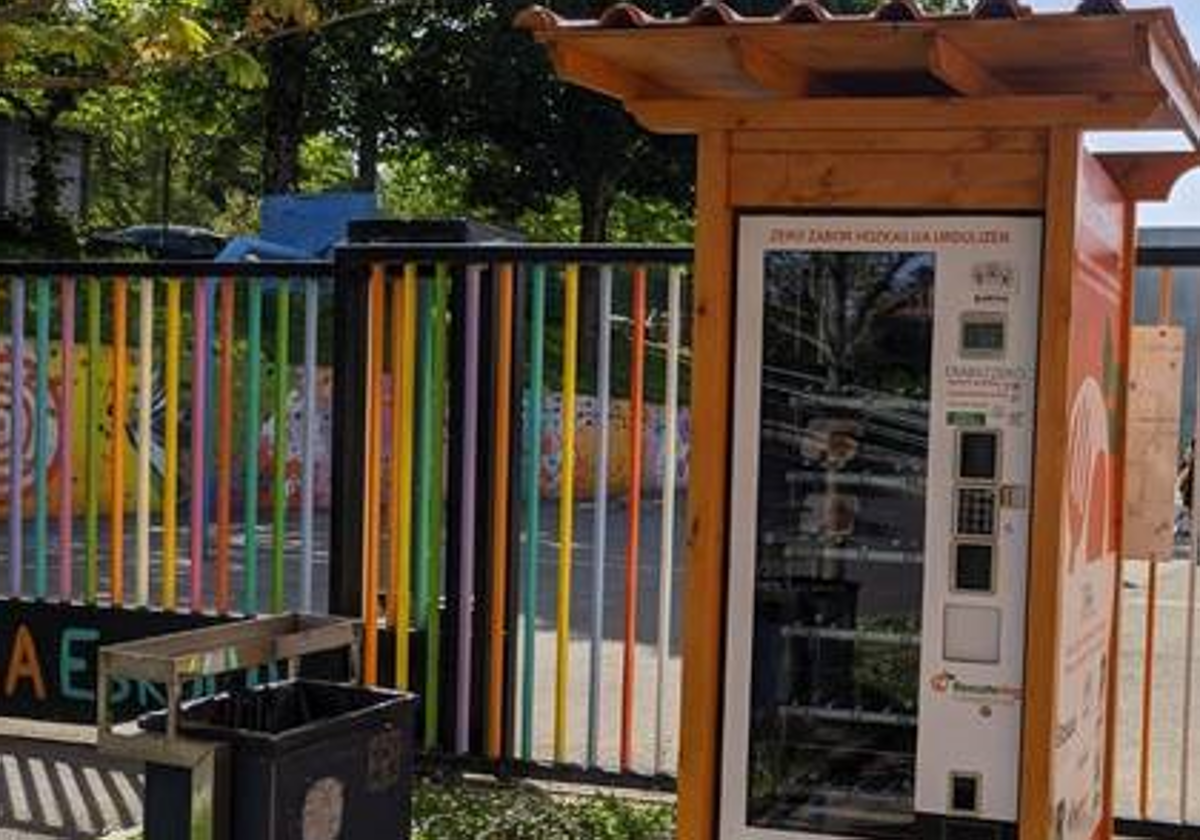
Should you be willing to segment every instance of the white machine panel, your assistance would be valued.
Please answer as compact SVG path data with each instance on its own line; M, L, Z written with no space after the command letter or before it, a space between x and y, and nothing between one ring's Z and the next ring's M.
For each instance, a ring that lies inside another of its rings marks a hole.
M720 824L722 840L775 840L809 836L905 836L916 831L917 813L1010 822L1016 819L1023 681L1025 600L1043 222L1033 217L744 216L739 226L730 553Z
M953 801L953 778L968 774L979 780L975 808L965 816L1008 823L1017 819L1030 511L1042 244L1040 219L979 220L986 228L1003 232L1004 243L985 248L955 247L940 251L937 272L926 531L924 613L918 741L917 809L925 814L962 814Z

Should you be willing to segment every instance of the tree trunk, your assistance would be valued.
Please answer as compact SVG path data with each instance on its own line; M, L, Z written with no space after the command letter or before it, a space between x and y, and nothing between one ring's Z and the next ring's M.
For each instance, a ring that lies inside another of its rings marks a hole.
M304 136L305 94L308 60L312 45L306 35L282 38L267 47L267 69L268 83L265 93L265 130L262 167L263 189L265 194L283 194L295 192L300 185L300 151Z
M375 192L378 184L379 142L379 128L376 120L369 115L362 115L359 122L357 134L357 145L355 189L365 192Z
M579 196L581 211L580 239L581 243L604 243L608 241L608 225L614 201L613 189L602 181L593 185L582 187L579 191Z
M58 124L62 115L73 110L77 102L77 96L72 92L53 92L48 95L44 108L39 111L20 98L10 94L3 97L26 118L26 127L33 144L33 158L30 164L29 173L33 188L30 207L30 228L35 240L54 256L66 258L72 256L77 247L72 226L62 213L62 183L59 176L60 150Z
M61 206L61 186L58 174L60 151L54 117L37 117L29 122L28 130L33 142L34 154L30 167L30 176L33 187L31 206L31 220L33 229L40 237L60 227L62 223Z
M598 362L599 316L600 309L599 272L595 266L585 266L582 271L579 294L580 342L579 364L584 371L595 370ZM595 184L580 186L579 197L581 211L580 238L581 243L603 243L609 241L608 226L613 204L615 191L599 178Z

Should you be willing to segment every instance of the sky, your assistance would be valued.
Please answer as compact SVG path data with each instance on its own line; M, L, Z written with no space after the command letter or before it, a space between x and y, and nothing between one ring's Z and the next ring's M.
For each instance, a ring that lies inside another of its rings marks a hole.
M1139 209L1139 221L1142 226L1153 227L1171 226L1200 227L1200 169L1188 175L1178 183L1169 204L1144 204ZM1192 46L1193 52L1200 54L1200 0L1125 0L1129 8L1169 6L1173 8L1183 30ZM1106 135L1090 139L1089 146L1098 149L1116 148L1140 149L1180 148L1179 139L1159 136L1145 137L1118 135ZM1071 10L1078 5L1078 0L1024 0L1037 11Z

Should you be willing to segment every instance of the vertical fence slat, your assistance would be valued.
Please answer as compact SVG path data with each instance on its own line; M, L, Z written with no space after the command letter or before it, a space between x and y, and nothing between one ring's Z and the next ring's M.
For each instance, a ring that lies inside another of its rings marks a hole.
M217 475L217 512L215 604L218 612L224 613L230 609L230 566L233 466L233 428L234 332L236 289L232 278L226 277L221 280L219 295L219 354Z
M59 508L59 591L61 600L68 601L73 597L73 472L74 403L76 281L72 275L61 280L61 345L62 393L59 420L58 460L60 481Z
M201 611L204 605L203 580L205 517L206 462L205 458L208 386L208 306L209 300L207 279L198 279L193 289L193 332L191 384L192 408L190 444L191 448L189 557L190 565L190 606L193 611Z
M539 487L540 465L542 397L545 330L545 267L537 264L532 271L531 285L528 399L526 405L525 478L525 527L524 580L521 592L523 653L521 699L521 758L527 761L532 758L536 651L537 582L540 527L540 491Z
M152 412L153 402L153 327L154 281L148 277L141 281L139 290L138 401L138 442L136 516L137 542L137 598L139 605L148 606L150 601L150 565L151 457L153 446Z
M554 750L555 761L566 762L567 747L570 646L570 616L574 531L574 476L575 470L576 398L578 324L579 266L567 265L564 276L564 309L562 363L560 487L559 509L556 650L557 654L555 696Z
M494 438L491 513L491 556L490 577L491 603L489 630L489 672L486 734L487 754L491 759L500 759L503 747L503 715L505 672L506 603L508 599L509 512L508 507L510 472L510 405L512 389L513 291L513 266L507 264L500 266L496 281L496 308L495 387L493 411Z
M1179 822L1185 825L1188 821L1188 804L1190 793L1190 777L1193 691L1197 578L1196 528L1197 524L1195 483L1193 483L1193 497L1190 501L1192 514L1191 518L1184 647L1184 665L1182 707L1179 800Z
M677 477L676 459L677 455L679 370L681 331L681 294L683 269L673 266L668 273L668 319L664 406L664 452L660 557L658 589L658 636L657 641L654 770L656 775L663 772L665 763L664 748L666 717L666 691L671 631L674 564L675 512Z
M387 334L389 353L390 432L388 510L389 562L387 566L388 582L386 602L387 620L397 633L397 664L399 660L400 631L398 625L400 579L403 574L401 567L404 550L401 544L401 523L404 500L402 447L405 427L401 416L404 342L404 272L390 283L390 307ZM398 685L400 671L396 671Z
M313 612L313 575L315 559L314 532L315 485L315 469L318 434L317 393L317 380L319 309L319 282L310 278L305 282L304 293L305 320L304 345L303 447L300 510L300 524L302 552L300 587L300 605L303 612Z
M393 567L396 590L395 614L392 621L396 636L395 663L395 685L406 690L410 684L410 631L412 615L413 507L414 503L413 482L413 434L418 292L418 270L416 264L408 264L404 268L399 287L392 292L400 294L402 320L392 328L399 330L401 342L398 377L399 401L394 404L399 436L396 453L399 470L399 517L396 544L393 548Z
M97 278L89 277L86 284L86 322L88 349L86 429L85 438L85 482L86 584L85 595L87 603L95 603L99 587L99 510L100 458L102 446L102 413L100 388L101 358L101 285Z
M207 562L212 553L211 541L214 532L211 528L214 522L217 490L216 477L218 412L217 396L219 385L216 336L218 309L218 283L213 277L205 280L205 306L207 318L204 346L206 375L205 382L205 433L202 457L205 465L201 519L204 525L201 537L201 557Z
M429 497L431 493L433 406L433 359L435 295L433 286L427 282L418 282L418 336L416 386L418 395L415 402L416 420L415 466L414 487L415 499L412 599L413 623L418 630L426 629L429 573L428 560L432 538L429 525Z
M24 328L26 302L25 297L26 290L24 277L13 277L11 293L10 388L11 433L9 465L9 581L10 595L21 596L23 585L23 480L25 435L24 358L25 353Z
M428 504L428 529L430 535L428 565L427 641L425 687L425 745L431 749L437 745L439 732L441 664L441 589L444 511L444 485L447 352L447 317L451 283L448 266L439 263L435 270L435 284L433 362L433 387L432 466L427 498Z
M385 273L381 266L374 266L369 282L368 367L368 389L366 403L366 463L364 472L365 490L363 560L364 680L370 685L378 683L378 607L381 473L382 439L382 403L380 392L382 381L384 342Z
M417 428L415 492L416 500L415 544L413 578L413 605L415 625L419 628L425 628L427 621L427 605L429 598L429 575L428 560L432 538L428 524L428 514L432 467L433 395L434 330L435 290L432 284L425 282L419 284L418 322L417 383L419 394L416 404L418 413Z
M464 755L470 751L470 701L472 690L473 615L475 568L476 487L479 425L480 349L480 305L482 270L477 266L468 268L465 292L465 357L463 391L463 443L460 479L462 504L459 521L459 574L461 578L460 601L458 606L457 642L456 750Z
M290 296L288 283L282 280L276 290L275 374L274 379L272 485L273 519L271 608L274 613L283 612L285 603L285 553L287 497L289 351L290 333Z
M43 600L48 594L49 562L48 531L49 495L49 417L50 319L51 310L50 277L37 278L35 289L35 348L34 463L35 501L35 596Z
M258 457L259 433L259 418L261 407L261 375L262 286L260 281L254 280L248 286L247 355L246 364L246 406L243 424L244 446L244 508L243 613L256 614L259 608L258 587L258 501L259 464Z
M178 425L181 336L181 282L175 279L167 279L164 369L165 388L164 437L164 462L162 500L163 542L163 567L161 583L161 604L165 609L174 610L177 603L178 539L177 526L178 476Z
M603 666L605 579L607 543L608 483L610 435L611 323L613 270L611 266L602 266L599 275L599 310L597 364L597 454L594 481L593 562L591 588L591 635L589 673L587 748L587 764L592 767L598 766L598 746L602 697Z
M1181 824L1188 824L1188 804L1190 799L1192 742L1194 658L1195 650L1197 591L1197 563L1200 559L1200 484L1194 480L1195 458L1200 442L1200 418L1194 417L1192 431L1192 468L1191 496L1185 500L1189 514L1187 595L1184 650L1184 665L1182 709L1179 799L1179 820Z
M113 605L124 605L125 576L124 571L125 545L125 474L128 372L127 343L127 281L123 278L115 278L112 290L112 315L113 323L112 438L110 478L110 586Z
M647 273L645 267L637 267L633 273L631 323L630 408L629 420L630 454L629 494L625 578L625 612L620 749L620 769L627 773L631 770L634 726L634 696L636 672L636 626L638 591L638 561L640 545L640 510L642 475L642 431Z

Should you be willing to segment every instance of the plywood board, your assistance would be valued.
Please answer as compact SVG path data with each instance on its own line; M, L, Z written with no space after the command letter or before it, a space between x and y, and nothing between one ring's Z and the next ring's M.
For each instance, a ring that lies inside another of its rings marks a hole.
M1158 561L1172 559L1174 547L1175 490L1179 453L1179 435L1182 395L1185 330L1180 327L1157 326L1133 328L1128 391L1127 442L1124 555L1128 558Z

